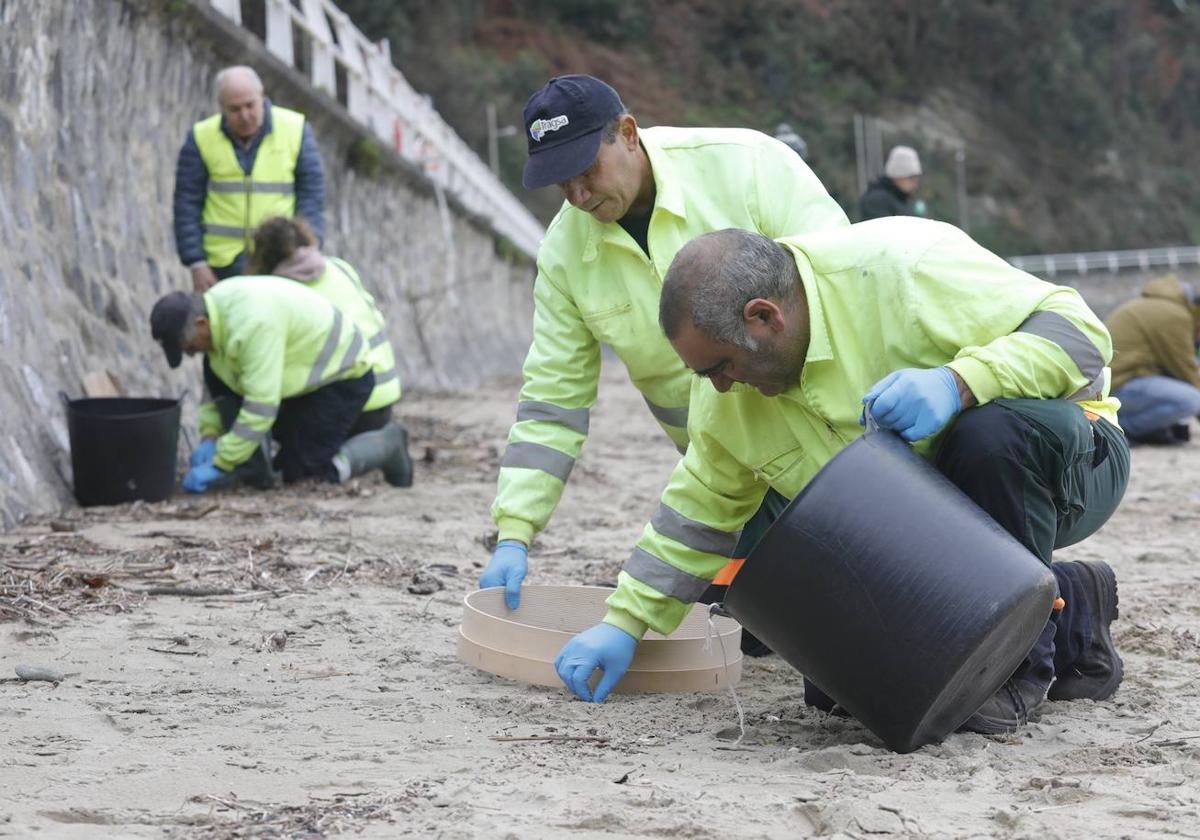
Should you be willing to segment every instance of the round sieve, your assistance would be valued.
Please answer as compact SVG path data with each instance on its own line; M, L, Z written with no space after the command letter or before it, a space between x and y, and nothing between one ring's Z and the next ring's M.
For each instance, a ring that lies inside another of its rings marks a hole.
M561 687L553 662L559 651L573 635L601 621L607 611L605 600L614 590L602 587L580 586L528 585L521 589L521 606L516 610L507 609L502 586L479 590L466 595L457 648L459 657L465 663L497 675L537 685ZM615 690L620 693L651 692L691 692L718 689L739 681L741 672L740 625L730 618L713 616L716 630L706 651L709 615L707 605L695 604L678 628L668 638L650 630L638 647L631 666Z

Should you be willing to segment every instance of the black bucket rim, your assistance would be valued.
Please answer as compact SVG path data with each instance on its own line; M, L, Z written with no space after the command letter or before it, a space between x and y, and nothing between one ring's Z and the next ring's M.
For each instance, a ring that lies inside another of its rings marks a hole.
M147 397L87 397L70 399L63 397L67 412L92 418L113 419L138 419L178 408L181 403L181 398ZM116 413L98 413L87 411L88 406L95 406L102 404L123 403L121 402L153 404L158 403L153 407L148 406L141 410Z

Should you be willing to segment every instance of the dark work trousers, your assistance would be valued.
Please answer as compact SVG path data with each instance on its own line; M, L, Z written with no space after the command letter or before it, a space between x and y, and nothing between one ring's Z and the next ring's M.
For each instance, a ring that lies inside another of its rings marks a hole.
M242 251L232 263L226 266L220 267L211 267L218 281L234 276L243 275L248 258L248 251Z
M392 414L392 404L378 409L362 412L349 432L348 437L353 437L361 433L379 430L390 422Z
M1103 419L1089 420L1075 403L1062 400L998 400L963 412L944 435L935 457L935 466L1029 550L1051 568L1066 606L1052 616L1044 631L1012 677L1035 681L1048 687L1055 676L1067 673L1092 642L1091 616L1077 565L1069 562L1051 563L1052 550L1079 542L1099 529L1115 510L1125 491L1130 465L1128 445L1121 431ZM828 711L834 702L806 679L805 702Z
M374 373L369 371L362 377L330 383L311 392L283 400L271 430L271 437L281 445L273 466L281 473L285 484L309 477L334 482L338 481L338 473L331 460L351 434L374 387ZM221 414L225 428L229 428L241 406L242 396L236 393L212 371L206 355L204 362L205 383Z
M1129 447L1122 432L1103 419L1089 420L1075 403L1061 400L999 400L963 413L941 442L936 458L936 467L1053 571L1065 606L1052 619L1013 677L1032 680L1048 686L1055 676L1068 673L1091 643L1092 623L1078 568L1070 562L1052 563L1052 550L1075 544L1097 531L1112 516L1126 489L1130 466Z
M758 510L744 526L732 556L733 559L745 559L770 527L779 517L790 501L773 489L768 490ZM741 646L742 651L753 656L763 656L771 653L771 649L743 627ZM699 599L699 603L710 604L723 601L729 585L712 584L708 588Z

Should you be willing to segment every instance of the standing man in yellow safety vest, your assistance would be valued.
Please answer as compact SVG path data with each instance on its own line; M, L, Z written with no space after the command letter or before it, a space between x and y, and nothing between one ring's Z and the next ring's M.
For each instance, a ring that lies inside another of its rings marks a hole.
M214 86L220 112L196 123L189 132L178 156L174 202L174 227L179 258L191 270L194 289L202 293L219 280L242 273L254 230L262 220L274 216L302 216L321 240L324 232L324 177L319 150L304 115L272 104L264 95L262 82L252 67L234 66L218 72Z
M662 278L679 248L699 234L728 227L751 229L773 238L848 225L846 217L802 159L781 142L754 130L719 128L641 128L612 87L589 75L555 77L530 98L523 113L529 154L523 178L526 189L557 185L567 202L550 225L539 251L532 344L524 365L524 383L502 463L492 515L498 527L498 545L481 578L480 586L505 586L508 606L516 609L527 568L527 550L535 534L547 525L587 434L590 407L596 400L602 343L613 348L668 437L682 453L688 445L687 421L691 376L662 333L657 320ZM753 545L761 531L749 524L733 556ZM772 508L782 509L785 500L776 494L764 500L765 523Z

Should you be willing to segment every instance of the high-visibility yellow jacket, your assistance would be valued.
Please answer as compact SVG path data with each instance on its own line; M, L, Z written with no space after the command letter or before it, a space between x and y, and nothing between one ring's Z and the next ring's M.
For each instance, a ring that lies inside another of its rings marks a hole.
M303 114L271 104L271 130L262 137L250 176L246 175L239 162L232 142L221 129L222 116L219 112L193 125L194 139L208 173L208 186L202 213L204 249L210 265L228 266L244 251L249 251L253 240L253 231L264 219L274 216L295 216L295 171L302 144L305 118Z
M658 305L663 276L680 247L701 233L733 227L757 231L771 238L848 225L845 214L798 155L782 143L753 130L657 127L641 130L641 142L650 160L657 191L648 230L649 257L618 223L602 224L585 212L565 204L551 224L539 251L532 344L524 364L524 383L501 467L492 514L501 538L527 542L548 523L587 434L590 408L596 399L602 342L615 351L661 427L681 451L686 447L690 375L669 344L658 323Z
M366 337L376 384L363 411L370 411L390 405L398 401L401 395L401 385L393 348L388 337L384 316L378 308L374 297L365 287L358 272L347 262L339 258L325 256L326 267L321 276L311 281L299 281L331 302L345 313Z
M1067 399L1115 423L1119 402L1109 396L1111 341L1105 326L1072 288L1051 285L1013 267L950 225L911 217L889 217L838 230L780 240L795 257L807 299L811 337L799 383L773 398L741 383L722 395L705 379L693 377L689 423L691 444L673 473L656 512L619 577L605 620L639 637L649 627L662 633L672 632L726 561L744 523L755 513L768 487L792 499L834 455L860 435L861 399L876 382L897 369L948 366L959 374L982 404L998 398ZM915 444L916 452L928 454L937 435Z
M212 350L207 354L213 372L244 400L232 428L223 430L216 406L207 399L200 409L199 422L201 437L219 436L214 465L227 471L248 459L271 429L282 400L310 392L332 382L360 377L370 370L367 341L349 317L317 293L293 281L277 277L233 277L214 285L203 296L212 337Z

